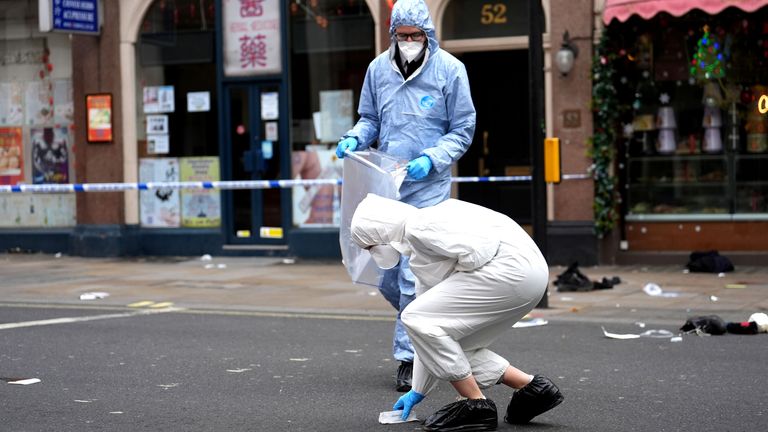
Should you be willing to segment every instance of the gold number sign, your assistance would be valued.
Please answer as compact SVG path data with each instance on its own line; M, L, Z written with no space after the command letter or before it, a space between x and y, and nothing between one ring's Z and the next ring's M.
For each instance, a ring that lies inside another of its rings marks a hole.
M503 24L507 23L506 10L506 4L497 3L495 4L486 4L482 5L480 22L484 25Z

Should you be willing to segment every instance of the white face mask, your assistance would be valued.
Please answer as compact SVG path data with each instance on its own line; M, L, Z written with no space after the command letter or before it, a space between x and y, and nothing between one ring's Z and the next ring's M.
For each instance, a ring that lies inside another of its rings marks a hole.
M415 42L417 41L398 41L398 47L402 55L406 61L410 62L417 58L418 56L424 48L425 44L423 41Z

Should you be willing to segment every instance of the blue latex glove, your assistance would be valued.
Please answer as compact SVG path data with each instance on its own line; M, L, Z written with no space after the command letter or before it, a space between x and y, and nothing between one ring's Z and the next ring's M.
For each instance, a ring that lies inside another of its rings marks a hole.
M408 175L414 179L418 180L422 179L428 175L432 167L432 161L427 155L423 155L411 161L407 164L407 171Z
M425 396L413 390L410 390L405 394L398 399L393 408L395 410L403 410L401 417L404 422L408 417L413 407L417 404L421 402L425 397Z
M343 158L346 150L353 151L358 147L358 140L354 137L348 137L341 140L337 145L336 154L338 158Z

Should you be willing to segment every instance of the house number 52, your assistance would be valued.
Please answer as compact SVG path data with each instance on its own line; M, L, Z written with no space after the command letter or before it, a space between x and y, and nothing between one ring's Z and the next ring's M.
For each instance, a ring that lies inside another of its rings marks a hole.
M496 3L494 4L483 4L481 11L481 17L480 22L484 25L503 24L507 23L506 10L506 4Z

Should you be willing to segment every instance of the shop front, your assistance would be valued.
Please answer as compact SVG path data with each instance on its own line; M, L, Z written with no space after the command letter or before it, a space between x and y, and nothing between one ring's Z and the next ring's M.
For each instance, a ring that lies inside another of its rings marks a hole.
M132 10L144 10L142 18L131 23L135 31L132 55L135 65L123 64L123 70L135 74L135 85L129 91L133 96L138 181L231 181L341 178L341 164L334 155L337 139L355 123L358 97L368 63L376 54L376 23L366 0L323 0L308 2L273 0L181 0L173 1L135 1ZM254 189L141 191L137 198L138 254L253 254L315 256L338 256L338 229L340 186L314 186L310 187Z
M768 118L760 101L765 102L768 86L768 1L679 1L613 2L608 0L604 13L606 46L600 57L612 66L611 84L616 90L615 107L607 107L619 113L615 127L618 140L616 151L618 183L621 194L621 249L630 252L685 252L715 249L735 256L758 257L768 252L768 238L764 234L768 226Z
M75 169L75 137L72 75L72 51L70 39L64 33L41 33L38 29L38 12L36 2L0 2L0 95L0 185L59 183L68 183L73 180ZM0 199L0 238L7 238L21 232L28 233L34 245L47 241L60 248L66 245L67 233L76 224L76 197L72 195L44 194L1 194ZM0 240L0 244L7 245L6 249L19 250L36 247L32 245L20 245Z

